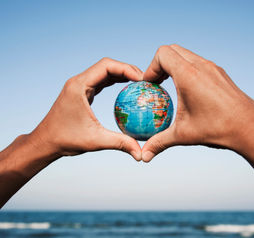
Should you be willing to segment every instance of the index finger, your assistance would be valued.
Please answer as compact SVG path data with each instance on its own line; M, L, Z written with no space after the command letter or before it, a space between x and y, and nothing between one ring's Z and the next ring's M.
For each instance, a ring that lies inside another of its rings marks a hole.
M207 60L191 51L179 45L175 44L170 46L172 47L172 48L184 58L191 63L198 64L200 64L206 62Z
M158 82L162 81L167 78L166 77L170 76L174 79L175 77L179 76L185 72L186 68L190 66L190 63L187 61L170 46L164 45L166 46L161 46L157 51L151 63L145 72L143 78L145 81Z
M97 87L102 88L113 84L117 82L137 81L141 81L142 79L142 75L143 75L142 71L135 66L115 60L108 58L104 58L91 67L84 72L80 74L81 77L85 82L88 87L97 88Z

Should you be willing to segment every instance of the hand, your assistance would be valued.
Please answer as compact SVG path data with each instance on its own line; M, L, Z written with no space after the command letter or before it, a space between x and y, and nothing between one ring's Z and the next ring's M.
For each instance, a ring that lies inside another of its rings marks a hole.
M14 194L27 182L35 175L59 157L67 155L75 155L89 151L108 149L122 150L130 154L137 160L141 160L141 149L136 140L126 135L110 131L104 128L95 117L90 107L95 95L105 87L112 85L117 82L137 81L142 78L142 73L137 67L106 58L104 58L84 72L68 80L59 96L49 112L44 119L32 133L20 136L10 145L0 153L0 207L2 207L8 200Z
M205 145L211 147L231 149L242 155L253 165L254 161L254 155L253 151L254 145L254 101L240 90L229 77L222 68L207 60L177 45L160 47L150 65L144 74L143 79L147 81L161 82L169 76L171 76L176 87L178 103L176 117L174 123L167 129L155 135L147 141L142 150L142 157L143 161L148 162L157 154L169 147L179 145Z
M40 138L40 145L42 141L45 146L48 146L49 150L62 156L69 155L75 155L89 151L93 151L105 149L113 149L125 151L133 156L137 160L141 160L141 150L139 145L136 140L126 135L107 130L99 122L91 109L90 105L93 101L95 95L99 93L104 88L112 85L116 83L126 82L130 80L135 81L142 80L142 71L135 66L113 60L112 59L104 58L94 65L82 73L68 80L59 96L50 111L45 118L40 124L32 133L33 138Z

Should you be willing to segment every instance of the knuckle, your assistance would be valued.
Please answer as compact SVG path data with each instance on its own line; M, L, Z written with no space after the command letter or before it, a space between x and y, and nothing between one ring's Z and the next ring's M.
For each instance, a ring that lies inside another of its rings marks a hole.
M68 88L73 86L74 83L75 85L76 77L75 76L71 78L66 81L65 86L66 87Z
M126 148L125 143L123 140L119 140L118 145L119 150L124 151L126 152Z
M135 72L135 67L132 65L128 64L124 64L125 70L128 71L133 71L134 70Z
M220 66L217 66L217 68L220 72L225 73L226 73L224 69Z
M225 70L221 67L215 64L214 62L210 61L206 61L207 68L212 72L217 72L223 75L227 74L226 73Z
M152 142L151 140L151 144L150 144L153 151L153 152L158 153L163 151L167 148L166 147L161 141L159 138L155 137L153 140Z
M160 54L171 49L169 45L162 45L158 48L157 53L158 54Z
M206 65L211 68L216 68L217 66L213 61L207 60L206 61Z
M132 71L137 72L138 71L135 65L130 64L126 64L128 65L127 69Z
M172 44L168 46L172 49L176 49L181 47L177 44Z
M79 85L77 78L77 76L75 76L66 81L64 88L66 92L67 91L69 93L74 93L78 91L80 87L79 87L78 83Z
M99 61L104 64L108 64L108 63L112 62L112 59L108 57L104 57Z

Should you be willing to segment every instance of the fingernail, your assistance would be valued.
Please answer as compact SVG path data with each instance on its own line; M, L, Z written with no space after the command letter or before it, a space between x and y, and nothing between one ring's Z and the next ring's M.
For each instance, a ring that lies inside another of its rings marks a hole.
M142 153L142 159L144 162L148 162L152 160L152 159L155 155L155 154L149 151L144 151L146 152Z
M142 156L141 152L136 151L132 151L131 154L134 158L135 160L140 161L142 160Z

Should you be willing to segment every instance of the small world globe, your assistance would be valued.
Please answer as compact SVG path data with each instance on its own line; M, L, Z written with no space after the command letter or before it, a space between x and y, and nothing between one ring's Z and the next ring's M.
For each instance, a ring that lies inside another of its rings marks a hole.
M144 81L132 83L122 89L117 98L115 104L114 109L114 113L117 124L121 131L126 134L138 140L143 141L148 140L152 136L157 133L164 130L169 127L172 120L173 114L173 106L172 101L169 95L166 90L157 84Z

